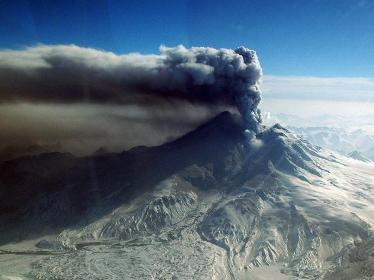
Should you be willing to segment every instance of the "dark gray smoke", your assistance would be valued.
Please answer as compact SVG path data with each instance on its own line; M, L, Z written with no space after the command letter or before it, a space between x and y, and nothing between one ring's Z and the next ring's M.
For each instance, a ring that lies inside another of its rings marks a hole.
M70 45L56 45L50 46L43 45L18 51L0 51L0 103L27 102L43 103L47 102L58 103L89 103L140 104L145 103L149 105L167 99L173 99L208 105L234 105L243 116L248 128L256 130L260 117L257 107L260 101L260 93L258 82L262 73L260 65L255 52L243 47L233 50L202 47L186 48L180 45L174 48L160 47L160 55L144 55L136 53L123 55Z

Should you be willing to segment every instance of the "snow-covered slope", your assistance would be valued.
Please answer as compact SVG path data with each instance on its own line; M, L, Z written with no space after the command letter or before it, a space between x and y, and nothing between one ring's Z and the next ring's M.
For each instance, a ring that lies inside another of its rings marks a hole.
M374 279L374 241L373 236L374 214L374 165L334 154L311 145L279 125L264 129L254 140L245 136L239 118L228 113L223 113L205 125L177 140L159 147L148 148L142 147L117 155L94 157L95 189L88 189L90 180L84 181L82 159L58 158L59 168L51 175L40 176L42 196L38 195L31 203L26 203L27 215L23 214L24 206L10 210L0 218L9 221L8 215L17 218L14 226L4 227L2 232L15 232L20 228L39 229L25 241L16 243L7 234L2 249L4 254L0 255L0 275L33 279ZM51 182L50 176L62 175L76 188L63 186L50 189L43 186L44 182ZM35 165L35 157L31 162L13 163L13 174L27 174L31 167L40 169L43 164ZM50 224L52 228L47 231L45 223L72 213L78 216ZM5 192L1 197L17 194L22 202L22 195L13 190ZM7 182L15 182L8 178L1 181L7 191ZM14 184L22 190L25 182ZM79 200L70 198L77 192ZM109 177L112 184L105 184Z

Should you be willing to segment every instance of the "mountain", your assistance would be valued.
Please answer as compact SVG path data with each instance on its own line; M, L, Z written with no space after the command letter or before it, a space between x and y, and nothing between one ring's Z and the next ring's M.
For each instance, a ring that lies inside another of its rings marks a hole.
M264 128L253 138L246 136L241 120L238 116L225 112L181 138L157 147L139 147L117 154L100 153L91 157L77 158L69 154L53 153L29 156L0 164L0 242L0 275L25 279L342 279L374 279L374 241L373 237L374 189L374 164L355 161L312 145L279 125Z
M354 151L348 154L348 156L354 159L359 160L365 162L371 162L371 160L367 158L358 151L354 150L356 151Z
M61 148L59 144L52 145L50 146L46 146L38 144L31 144L33 145L25 146L26 147L18 146L7 146L1 149L0 152L0 162L15 159L23 156L32 155L38 155L44 153L48 153L48 152L61 150Z
M359 129L349 130L344 128L332 127L300 127L290 126L289 129L302 136L312 144L320 146L324 148L333 150L345 155L350 156L351 153L360 153L366 158L370 160L374 160L374 136L368 132L363 129Z

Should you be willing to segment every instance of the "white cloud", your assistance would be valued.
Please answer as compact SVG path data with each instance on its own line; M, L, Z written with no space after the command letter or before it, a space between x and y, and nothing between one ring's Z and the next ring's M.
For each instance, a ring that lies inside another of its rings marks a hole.
M271 98L305 99L320 100L355 101L374 101L374 78L358 77L315 77L293 76L277 76L265 75L262 79L262 90L264 95L264 99Z

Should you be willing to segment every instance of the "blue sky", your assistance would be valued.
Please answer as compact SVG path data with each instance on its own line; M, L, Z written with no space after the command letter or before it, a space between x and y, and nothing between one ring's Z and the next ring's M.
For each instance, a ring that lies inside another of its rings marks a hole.
M39 0L27 1L12 0L14 1L0 1L0 48L21 48L39 43L50 44L74 44L102 49L120 53L132 52L155 53L160 45L174 46L178 44L189 46L205 46L233 48L241 44L257 50L266 75L287 76L352 77L374 77L374 0L296 0L210 1L60 1Z

